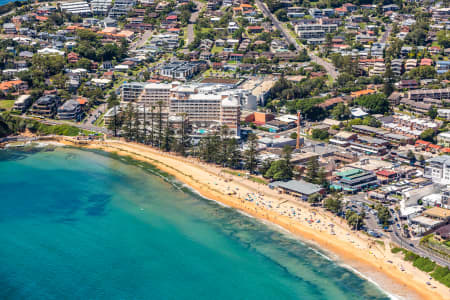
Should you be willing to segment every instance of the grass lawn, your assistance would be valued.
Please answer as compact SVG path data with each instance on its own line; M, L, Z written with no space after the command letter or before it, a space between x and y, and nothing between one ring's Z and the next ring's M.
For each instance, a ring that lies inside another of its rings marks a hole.
M213 54L219 53L223 51L224 47L220 47L214 46L211 51L212 55Z
M224 168L223 172L231 174L235 176L241 176L245 177L254 182L267 185L269 183L264 179L259 177L248 175L247 176L246 171L233 171L225 169Z
M0 109L11 110L14 104L15 100L0 100Z

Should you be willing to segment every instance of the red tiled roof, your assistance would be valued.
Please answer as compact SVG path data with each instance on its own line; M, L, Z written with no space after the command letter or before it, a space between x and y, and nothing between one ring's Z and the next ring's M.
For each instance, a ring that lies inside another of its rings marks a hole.
M433 144L429 144L431 145L428 145L428 148L438 149L443 148L441 146Z
M421 145L429 145L432 143L430 142L421 140L417 140L416 143L416 145L420 144Z
M317 106L324 108L326 108L335 104L344 102L344 100L340 97L335 97L337 98L332 98L327 100L322 103L318 104Z
M76 99L79 103L81 105L85 105L88 101L87 99L83 97L80 97Z
M392 175L395 175L396 173L395 171L385 170L380 170L382 171L378 171L377 170L376 175L385 176L383 177L388 177Z

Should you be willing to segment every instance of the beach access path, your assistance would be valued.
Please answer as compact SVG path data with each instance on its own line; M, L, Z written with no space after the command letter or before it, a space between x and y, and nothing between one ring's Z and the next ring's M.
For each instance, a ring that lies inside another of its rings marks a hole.
M194 189L206 198L214 200L244 212L256 218L278 225L291 233L300 237L305 241L317 244L322 248L337 256L338 260L354 268L363 274L367 275L387 291L406 299L450 299L449 289L414 267L411 263L403 260L400 253L392 254L390 250L391 246L389 239L377 240L360 232L352 231L347 225L345 221L320 208L311 207L306 203L284 194L280 194L263 184L258 184L243 177L233 175L214 165L203 163L193 158L185 158L166 153L144 145L115 140L89 142L87 147L115 153L150 163ZM73 145L67 137L62 142Z

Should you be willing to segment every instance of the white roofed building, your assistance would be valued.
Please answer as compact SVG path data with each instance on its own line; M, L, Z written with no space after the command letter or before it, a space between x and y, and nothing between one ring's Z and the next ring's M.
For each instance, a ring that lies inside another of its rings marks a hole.
M65 2L60 4L60 9L63 11L73 14L75 14L83 16L88 16L92 14L91 8L90 8L89 4L85 1L80 1L76 2Z

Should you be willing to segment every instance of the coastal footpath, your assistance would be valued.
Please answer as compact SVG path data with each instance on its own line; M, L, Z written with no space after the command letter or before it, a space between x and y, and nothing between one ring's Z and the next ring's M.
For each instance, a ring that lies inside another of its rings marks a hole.
M160 151L144 145L116 140L96 141L81 141L71 138L57 139L67 145L96 149L129 157L152 164L192 188L204 197L237 209L256 218L277 225L308 242L316 244L328 251L340 261L374 280L380 286L388 292L406 299L448 299L450 295L449 289L414 267L410 262L404 261L399 253L393 254L390 248L396 246L391 244L389 239L377 240L359 232L352 231L344 221L320 208L311 207L307 204L299 201L288 195L280 194L264 185L255 183L241 176L232 175L225 169L201 162L192 158L184 158Z

